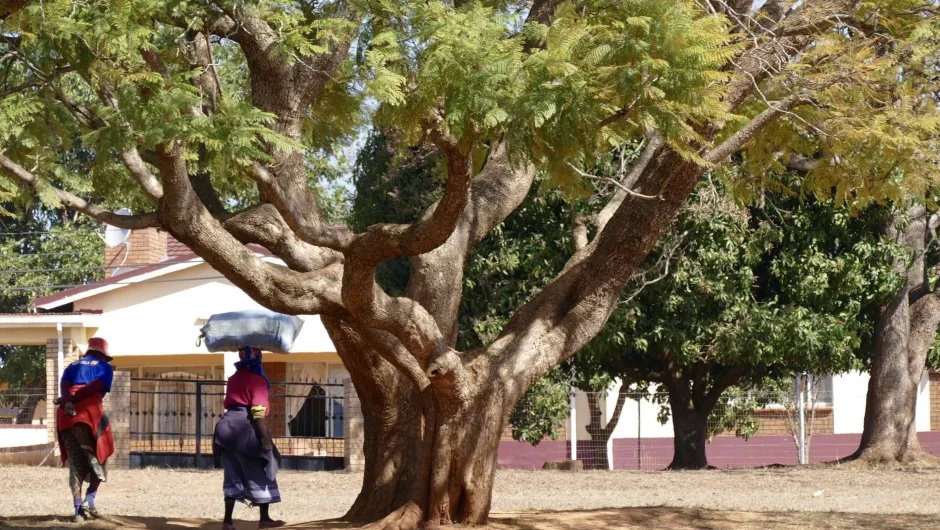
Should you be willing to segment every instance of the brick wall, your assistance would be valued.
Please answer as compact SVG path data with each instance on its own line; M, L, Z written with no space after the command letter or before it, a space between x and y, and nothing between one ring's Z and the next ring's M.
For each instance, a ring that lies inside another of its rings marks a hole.
M108 460L108 469L128 469L130 458L131 380L131 373L127 371L115 371L110 393L106 397L103 404L105 413L108 417L111 425L114 438L115 454Z
M363 472L365 463L363 450L364 442L364 419L362 414L361 403L350 379L345 379L344 384L344 412L343 416L344 428L344 458L345 470L351 472Z
M940 372L929 372L929 379L930 411L930 431L940 431Z
M272 425L273 431L271 436L288 435L288 421L286 412L285 385L272 384L269 394L276 397L271 397L269 405L271 406L270 416L277 419L276 425ZM286 363L278 362L263 362L265 372L270 382L282 382L286 380Z
M790 435L791 432L787 424L787 420L786 411L782 410L769 409L757 411L756 416L761 421L761 425L756 435ZM815 417L811 434L832 434L834 431L834 420L833 409L830 407L821 407L816 410ZM807 431L809 428L811 415L807 414L806 425ZM798 414L794 414L794 420L798 421Z
M46 340L46 410L48 442L57 442L56 417L56 406L53 402L59 395L59 374L57 365L58 353L58 337ZM63 343L63 370L72 362L79 358L80 353L75 344L66 338Z
M127 239L126 244L111 248L105 247L105 267L117 267L122 265L130 265L153 264L162 260L167 255L167 233L154 228L149 228L132 231ZM106 269L105 276L110 277L116 269Z

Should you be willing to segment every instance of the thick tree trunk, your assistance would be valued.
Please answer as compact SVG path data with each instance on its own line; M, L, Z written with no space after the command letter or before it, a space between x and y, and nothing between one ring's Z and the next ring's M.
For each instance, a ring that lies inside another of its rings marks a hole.
M587 428L588 433L590 437L590 442L582 457L579 458L582 462L585 469L594 470L609 470L609 462L607 452L607 442L613 430L608 430L602 421L602 412L598 398L596 393L589 392L587 395L588 399L589 413L589 422ZM579 457L581 452L581 447L579 447Z
M591 470L610 470L607 449L607 438L596 437L592 435L590 442L586 449L579 447L579 458L582 462L584 469ZM580 456L583 451L584 456Z
M712 408L700 411L686 393L670 391L670 403L674 433L674 457L667 469L674 470L694 470L707 468L706 445L708 436L707 421Z
M455 416L414 405L405 408L401 402L378 407L367 397L363 409L378 408L378 414L372 413L365 418L365 430L372 433L366 445L366 471L361 492L344 519L356 523L381 522L380 528L411 528L425 522L445 524L452 522L471 525L485 524L490 510L497 455L504 414L499 403L484 398ZM415 392L402 389L401 397L406 400L415 398ZM395 421L388 421L388 416L396 416Z
M918 385L922 370L910 370L908 345L910 316L908 300L908 289L905 285L890 304L881 310L875 322L875 357L873 361L867 396L863 435L856 458L877 462L902 462L906 461L914 417Z
M502 430L516 399L509 400L505 382L493 377L479 377L469 401L455 409L433 397L430 385L422 389L386 360L390 353L379 351L380 342L367 340L355 326L325 317L324 322L351 376L362 405L365 436L364 450L365 468L362 490L344 519L354 523L379 522L378 528L398 529L413 528L425 522L438 523L485 524L490 508L498 447Z
M906 272L906 281L892 301L880 310L875 322L874 356L866 401L866 411L860 448L848 460L877 464L936 464L936 459L927 455L918 441L915 417L918 389L925 369L926 357L940 323L940 301L936 293L929 292L926 280L923 252L929 218L915 208L910 211L913 220L902 236L904 242L916 253L913 265ZM889 235L895 235L893 227L888 230Z

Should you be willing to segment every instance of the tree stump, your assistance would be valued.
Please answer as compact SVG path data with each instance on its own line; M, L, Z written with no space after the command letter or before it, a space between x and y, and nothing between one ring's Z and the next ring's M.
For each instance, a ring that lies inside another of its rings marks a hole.
M584 470L583 462L579 460L564 460L560 461L552 461L546 462L543 466L543 470L572 471L576 472Z

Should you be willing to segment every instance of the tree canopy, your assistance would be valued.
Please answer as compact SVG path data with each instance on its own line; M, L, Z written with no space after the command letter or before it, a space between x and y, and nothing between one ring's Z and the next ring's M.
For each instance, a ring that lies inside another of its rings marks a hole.
M13 201L2 204L5 214L0 219L0 312L7 313L27 312L34 309L31 305L32 299L52 293L62 286L80 285L103 276L100 240L93 232L95 223L86 217L77 217L65 210L57 210L26 200L24 206ZM0 348L0 383L6 383L12 390L27 387L44 388L45 347L6 345Z

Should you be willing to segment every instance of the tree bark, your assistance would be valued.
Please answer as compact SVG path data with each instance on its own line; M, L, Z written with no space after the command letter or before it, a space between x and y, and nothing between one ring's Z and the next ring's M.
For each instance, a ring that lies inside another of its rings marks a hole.
M708 436L707 421L713 407L707 407L700 403L696 404L690 392L678 389L673 385L669 385L669 395L674 433L674 457L667 469L672 470L693 470L704 469L708 467L706 452L706 445Z
M925 452L918 441L915 417L919 385L924 373L927 355L940 323L940 299L936 293L930 292L925 273L924 250L927 236L931 231L931 219L922 208L911 208L908 213L914 219L902 234L897 234L893 227L899 220L893 218L887 234L898 237L916 254L913 263L907 270L899 269L905 276L905 281L890 303L880 309L874 324L874 355L866 400L866 409L863 432L859 448L848 460L871 464L891 464L912 465L937 464L938 460Z
M605 470L609 469L609 463L606 445L610 434L606 428L602 418L603 414L600 405L597 394L592 392L587 393L589 412L589 422L587 428L588 433L590 437L590 443L584 452L584 456L578 459L582 460L584 468L591 470ZM579 456L581 452L581 448L579 446Z
M434 398L430 386L421 389L383 358L384 354L376 351L374 338L366 341L354 327L346 323L324 319L340 354L350 373L363 407L365 435L365 471L362 488L355 502L343 519L353 523L378 523L378 528L414 528L425 522L477 525L486 523L490 508L497 453L502 431L516 400L507 398L497 378L485 377L472 389L470 401L456 409L448 409L448 404Z

